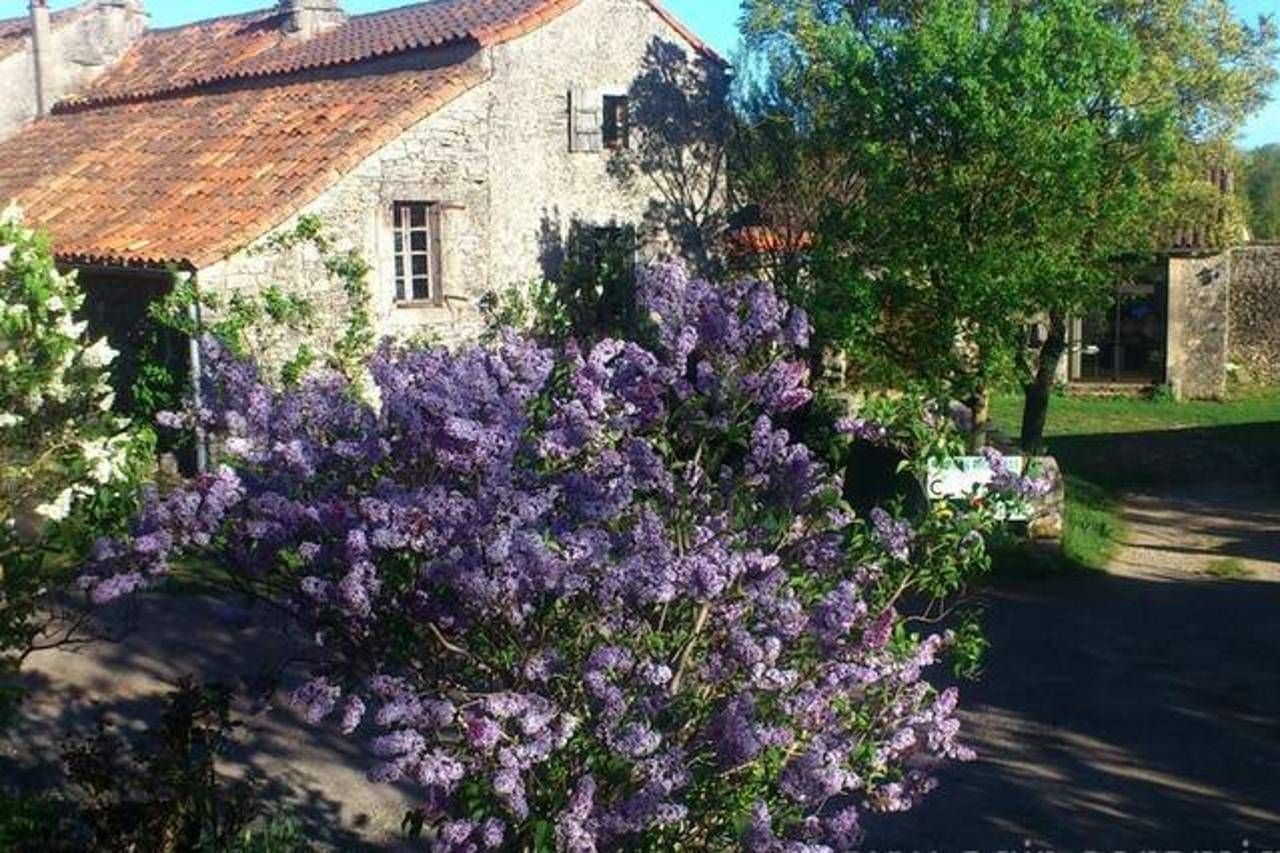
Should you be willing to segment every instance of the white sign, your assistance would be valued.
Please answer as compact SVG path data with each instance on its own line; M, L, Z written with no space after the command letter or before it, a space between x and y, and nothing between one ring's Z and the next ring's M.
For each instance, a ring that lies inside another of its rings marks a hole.
M930 462L926 487L928 498L932 501L968 498L986 493L995 475L990 463L985 457L978 456L955 457L944 463ZM1024 457L1006 456L1003 462L1010 472L1023 474L1028 463ZM1025 521L1030 519L1030 507L1024 505L1012 508L1006 520Z

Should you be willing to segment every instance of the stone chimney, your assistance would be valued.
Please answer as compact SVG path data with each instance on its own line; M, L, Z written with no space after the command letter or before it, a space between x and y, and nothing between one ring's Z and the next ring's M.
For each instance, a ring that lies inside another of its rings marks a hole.
M0 139L6 138L33 120L50 114L60 100L81 93L100 75L116 64L147 29L147 16L142 0L85 0L64 15L50 14L50 0L29 0L28 36L19 50L0 59Z
M285 15L284 29L292 37L306 40L345 23L346 15L342 8L341 0L280 0L279 10Z
M52 105L53 95L53 80L52 33L50 13L46 0L30 0L30 19L36 116L41 117L47 115Z

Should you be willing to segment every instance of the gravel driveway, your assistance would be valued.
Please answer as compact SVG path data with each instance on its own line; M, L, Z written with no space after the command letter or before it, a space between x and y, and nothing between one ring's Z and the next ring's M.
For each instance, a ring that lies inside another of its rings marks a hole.
M977 763L947 771L935 798L910 814L881 822L871 841L879 850L1082 851L1255 851L1280 849L1280 494L1251 487L1219 485L1152 495L1132 495L1125 501L1131 535L1108 574L1004 585L988 594L987 626L992 649L984 680L963 691L970 742L980 751ZM1205 573L1228 558L1246 575L1221 580Z

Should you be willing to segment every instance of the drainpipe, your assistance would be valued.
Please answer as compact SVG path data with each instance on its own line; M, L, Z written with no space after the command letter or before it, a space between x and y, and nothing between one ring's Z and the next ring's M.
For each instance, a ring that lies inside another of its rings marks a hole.
M189 352L191 391L193 408L196 416L195 433L197 471L201 474L207 473L209 468L209 455L208 438L199 416L202 406L202 395L201 386L203 374L200 341L202 327L202 318L199 298L191 300L189 307L189 316L191 327L195 332L189 339Z
M37 118L47 115L52 105L51 89L52 85L52 43L50 13L46 0L30 0L30 21L36 106L36 114Z

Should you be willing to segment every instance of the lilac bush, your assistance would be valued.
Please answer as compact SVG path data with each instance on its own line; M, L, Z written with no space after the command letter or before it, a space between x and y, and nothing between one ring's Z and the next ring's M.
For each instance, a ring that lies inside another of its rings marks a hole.
M959 741L955 690L937 691L924 677L951 639L908 631L902 603L914 565L944 559L958 574L981 560L971 527L947 542L884 511L856 519L842 499L842 479L788 432L786 422L811 400L804 359L808 320L762 283L713 284L692 279L677 265L645 271L639 297L655 325L652 345L612 340L553 353L511 332L491 346L456 349L383 346L370 364L371 389L330 374L282 391L265 383L254 366L208 345L209 373L199 418L223 448L224 467L176 491L151 497L131 539L100 543L84 584L100 603L156 582L180 554L216 555L242 587L289 609L314 637L323 664L290 696L314 724L327 720L367 742L380 763L373 780L415 783L433 849L654 849L851 850L861 842L863 813L907 810L932 789L931 767L972 755Z

